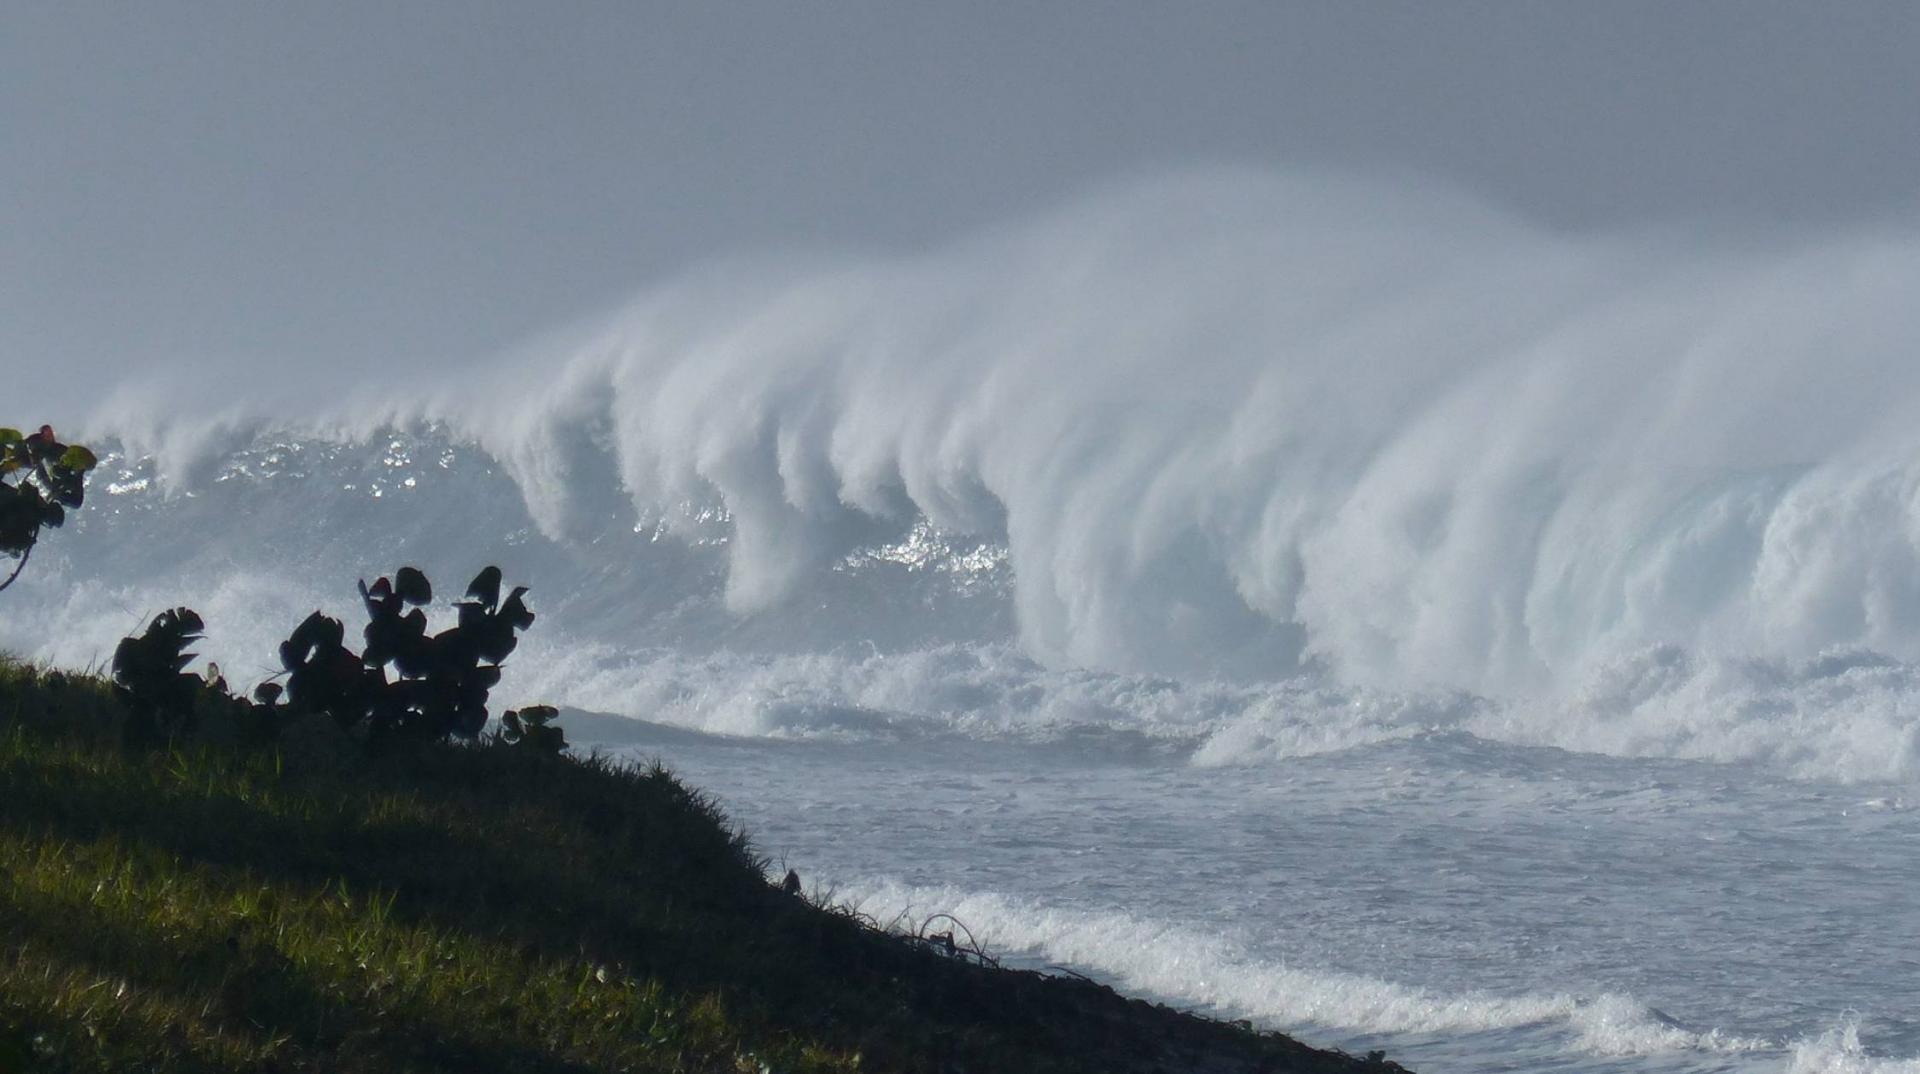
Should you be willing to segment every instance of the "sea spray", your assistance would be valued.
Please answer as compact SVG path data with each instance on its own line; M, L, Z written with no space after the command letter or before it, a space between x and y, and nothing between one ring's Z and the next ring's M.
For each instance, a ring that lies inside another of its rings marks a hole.
M604 322L485 364L349 383L290 408L285 401L117 394L88 431L150 446L176 495L194 490L214 458L279 425L349 439L429 416L508 475L543 537L576 547L640 529L697 538L724 519L726 612L748 618L794 601L844 557L925 524L1005 548L1014 630L1024 650L1047 664L1262 680L1322 667L1353 683L1505 693L1569 689L1597 662L1657 644L1799 660L1840 645L1920 659L1920 364L1920 317L1908 299L1920 275L1920 237L1905 231L1814 237L1735 249L1672 238L1553 235L1461 198L1315 174L1199 173L1107 191L1045 217L912 258L715 263L652 291Z

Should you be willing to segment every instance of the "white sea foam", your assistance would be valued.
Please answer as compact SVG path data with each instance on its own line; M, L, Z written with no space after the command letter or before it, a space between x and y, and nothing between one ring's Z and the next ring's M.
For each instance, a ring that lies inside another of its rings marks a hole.
M604 646L532 643L529 669L514 676L516 690L592 709L611 710L713 733L775 737L907 738L954 735L983 740L1045 741L1073 737L1085 744L1161 743L1163 753L1201 766L1264 765L1435 733L1464 732L1490 741L1609 755L1761 764L1785 775L1843 782L1910 781L1920 777L1920 669L1868 654L1838 653L1801 665L1756 661L1692 660L1670 650L1651 651L1600 674L1573 701L1491 700L1458 693L1382 691L1306 680L1263 684L1212 683L1044 667L1004 645L951 645L899 654L833 652L790 655L686 654L664 649L633 654Z
M1868 1055L1860 1040L1860 1028L1857 1019L1850 1019L1815 1038L1794 1044L1787 1074L1920 1074L1920 1058L1881 1058Z
M1222 1016L1252 1018L1271 1025L1328 1027L1367 1033L1408 1034L1459 1034L1558 1025L1572 1034L1572 1046L1599 1055L1625 1056L1687 1051L1750 1052L1779 1047L1770 1041L1681 1027L1628 996L1446 994L1337 971L1298 968L1253 958L1235 941L1217 934L1154 921L1119 911L1095 912L1053 908L998 894L911 886L880 880L848 885L835 893L879 921L916 921L937 912L954 915L990 951L1033 956L1097 973L1127 988L1202 1007Z
M730 736L907 740L944 736L1025 742L1075 740L1083 746L1181 759L1200 766L1265 765L1436 733L1463 732L1489 741L1617 756L1756 763L1792 776L1847 782L1908 781L1920 777L1920 668L1867 652L1839 651L1802 663L1697 656L1673 647L1656 647L1602 666L1572 697L1485 698L1450 691L1396 691L1334 684L1312 676L1279 683L1236 683L1046 667L1009 643L946 643L892 653L865 646L782 653L620 646L579 636L559 613L535 627L514 657L500 692L502 703L546 701ZM211 635L200 651L243 685L278 673L273 644L313 607L353 620L357 598L346 586L326 587L257 565L176 571L142 582L76 578L52 563L8 595L34 613L0 620L0 647L65 666L102 665L119 639L161 608L188 603L207 619ZM618 630L619 606L588 630L602 638Z

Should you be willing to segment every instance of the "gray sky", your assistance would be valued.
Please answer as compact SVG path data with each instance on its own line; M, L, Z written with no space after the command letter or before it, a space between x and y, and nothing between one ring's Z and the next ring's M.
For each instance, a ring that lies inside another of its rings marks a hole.
M1029 3L557 3L99 4L0 0L0 365L64 361L81 367L190 359L343 362L480 352L623 299L647 283L717 254L772 247L916 249L1141 171L1210 163L1328 166L1447 180L1556 229L1613 230L1708 218L1721 229L1857 226L1920 209L1920 4L1904 3Z

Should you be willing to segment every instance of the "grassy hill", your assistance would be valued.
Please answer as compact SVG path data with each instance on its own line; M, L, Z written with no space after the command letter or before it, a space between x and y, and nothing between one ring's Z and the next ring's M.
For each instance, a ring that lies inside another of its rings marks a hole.
M437 747L373 760L320 719L295 724L272 748L224 744L213 726L185 747L131 750L121 744L118 707L104 683L0 660L0 1074L23 1070L172 1071L877 1071L1326 1072L1399 1070L1124 998L1091 982L988 967L773 888L748 843L707 800L666 773L491 744Z

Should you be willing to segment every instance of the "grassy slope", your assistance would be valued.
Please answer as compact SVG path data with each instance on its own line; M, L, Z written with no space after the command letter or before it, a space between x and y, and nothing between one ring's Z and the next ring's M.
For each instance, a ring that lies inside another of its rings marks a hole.
M47 675L0 659L0 1069L436 1071L1397 1071L1133 1001L1086 982L974 966L771 889L743 837L728 830L711 804L666 774L493 746L434 749L413 757L368 760L326 728L307 724L269 750L210 745L129 753L118 745L115 704L98 680Z

